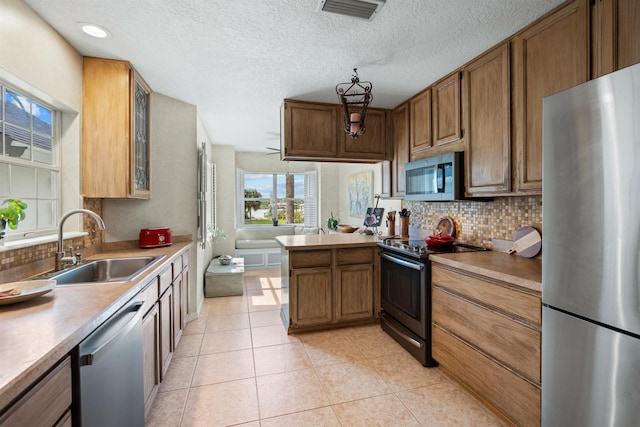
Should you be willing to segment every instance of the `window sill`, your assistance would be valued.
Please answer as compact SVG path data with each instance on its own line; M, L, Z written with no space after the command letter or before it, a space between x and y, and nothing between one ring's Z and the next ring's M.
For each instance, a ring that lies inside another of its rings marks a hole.
M57 234L47 235L8 241L4 239L0 245L0 252L5 252L47 243L57 242L58 238ZM88 232L67 232L63 234L64 239L74 238L88 235Z

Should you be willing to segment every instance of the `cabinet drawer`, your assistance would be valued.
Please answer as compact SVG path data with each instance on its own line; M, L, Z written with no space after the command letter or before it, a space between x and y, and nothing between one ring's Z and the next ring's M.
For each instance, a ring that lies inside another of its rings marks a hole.
M336 251L337 255L336 260L338 265L363 264L372 264L374 259L374 248L352 248L350 249L337 249Z
M453 374L457 379L481 398L507 417L517 426L540 426L540 389L496 363L462 341L454 337L435 325L433 331L433 357L440 363L441 367Z
M182 255L183 266L183 270L188 269L190 261L189 258L189 252L187 252Z
M535 330L509 318L446 292L434 286L432 293L433 309L433 323L449 331L536 382L540 383L540 330Z
M165 291L171 284L173 280L173 277L172 268L168 268L162 272L159 277L159 294L162 295Z
M309 251L295 251L290 253L290 264L292 269L314 267L327 267L331 266L331 250L311 250Z
M537 325L541 325L541 301L539 296L527 293L480 279L472 276L459 273L433 265L432 272L432 283L437 286L480 303L523 319Z
M173 279L176 279L181 273L183 269L183 263L182 256L180 255L175 258L172 263Z
M156 277L148 283L138 295L137 300L145 302L140 312L144 315L153 307L153 305L157 302L159 295L158 277Z
M40 426L54 426L69 409L72 401L71 368L70 358L68 357L43 379L34 385L28 393L9 409L7 413L0 417L0 423L3 427Z

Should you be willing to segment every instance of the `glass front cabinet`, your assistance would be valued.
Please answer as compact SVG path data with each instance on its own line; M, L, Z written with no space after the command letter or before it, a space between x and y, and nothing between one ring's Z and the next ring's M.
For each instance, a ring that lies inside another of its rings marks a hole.
M151 183L150 96L152 91L145 81L127 61L88 57L83 59L83 106L82 193L84 197L99 198L130 198L149 199L151 195Z

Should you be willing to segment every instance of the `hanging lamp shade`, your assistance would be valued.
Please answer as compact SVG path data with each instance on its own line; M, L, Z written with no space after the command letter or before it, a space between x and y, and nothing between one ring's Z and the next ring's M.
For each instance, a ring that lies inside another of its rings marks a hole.
M345 132L353 138L357 138L365 132L366 126L366 114L368 107L372 100L372 82L360 82L356 68L353 69L354 73L350 83L339 83L336 87L336 92L342 108Z

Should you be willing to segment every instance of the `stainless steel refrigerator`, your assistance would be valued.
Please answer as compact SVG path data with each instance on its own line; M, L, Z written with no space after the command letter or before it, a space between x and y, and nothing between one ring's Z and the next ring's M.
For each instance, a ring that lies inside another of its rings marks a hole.
M542 426L640 426L640 65L636 65L548 97L543 101L543 193L542 386Z

